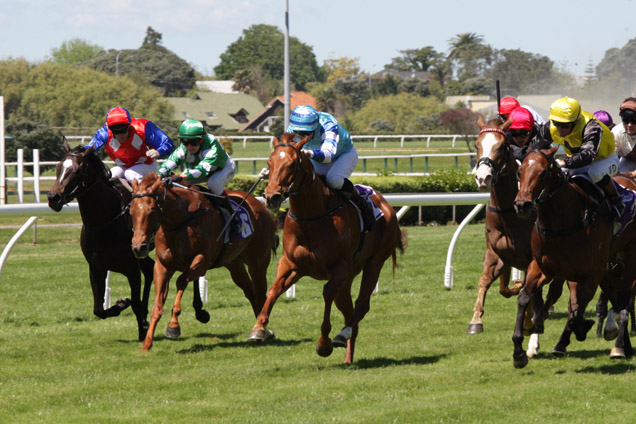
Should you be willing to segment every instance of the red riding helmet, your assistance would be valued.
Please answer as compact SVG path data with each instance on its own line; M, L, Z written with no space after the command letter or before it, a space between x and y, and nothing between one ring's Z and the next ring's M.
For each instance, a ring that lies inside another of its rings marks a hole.
M510 112L509 118L512 118L512 124L507 128L512 129L524 129L530 131L534 128L534 119L532 113L527 109L523 107L518 107Z
M108 112L106 118L107 127L111 127L115 125L129 125L131 121L130 115L128 111L124 108L120 107L115 107Z
M505 97L500 100L499 110L499 114L504 116L508 116L514 109L520 106L519 102L513 97Z

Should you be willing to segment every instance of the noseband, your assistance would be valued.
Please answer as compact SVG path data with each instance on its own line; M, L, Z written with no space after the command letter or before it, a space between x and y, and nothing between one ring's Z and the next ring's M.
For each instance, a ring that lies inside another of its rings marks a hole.
M294 145L287 143L282 143L275 146L274 150L280 147L286 146L290 147L295 151L297 155L295 160L296 168L291 184L285 189L282 192L283 197L287 198L291 195L296 195L301 193L310 187L315 179L315 170L312 169L312 178L311 182L303 187L303 184L308 173L305 171L302 179L299 184L300 188L296 191L291 191L292 186L296 183L296 179L301 168L302 163L302 156L299 150Z
M161 207L159 204L157 196L155 193L139 193L141 194L136 194L131 197L131 205L133 200L138 198L149 197L155 200L156 209L159 214L159 218L153 230L150 235L150 240L154 240L155 235L161 225L161 221L164 215ZM165 201L166 192L164 189L164 199ZM133 231L134 233L134 226Z
M494 161L489 157L484 156L479 159L476 165L476 169L483 164L487 165L494 170L493 179L492 179L494 184L497 180L499 176L501 176L509 157L510 153L510 147L507 141L507 137L505 132L498 128L481 128L479 135L483 133L497 133L503 135L505 140L504 145L503 155L504 155L502 162L501 167L497 165L495 161Z
M74 176L73 180L80 180L71 191L70 193L62 195L63 204L67 204L74 198L82 197L81 196L86 193L99 183L101 179L97 177L94 182L87 186L85 180L84 175L86 171L86 167L89 165L85 162L81 166L77 167ZM84 160L84 156L78 153L68 153L67 156L80 157Z

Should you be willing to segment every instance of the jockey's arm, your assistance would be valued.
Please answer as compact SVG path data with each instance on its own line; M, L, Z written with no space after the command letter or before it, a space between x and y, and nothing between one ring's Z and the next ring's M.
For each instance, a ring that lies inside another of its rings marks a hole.
M579 152L563 159L567 168L579 168L588 165L593 162L599 152L602 134L602 129L598 123L591 121L583 130L581 147Z
M88 144L89 145L83 146L87 148L93 146L95 151L104 146L108 141L109 136L107 127L103 125L103 127L98 129L95 135Z
M157 151L160 157L164 157L171 153L174 149L174 144L172 140L161 130L152 122L148 121L145 126L146 143L152 148Z

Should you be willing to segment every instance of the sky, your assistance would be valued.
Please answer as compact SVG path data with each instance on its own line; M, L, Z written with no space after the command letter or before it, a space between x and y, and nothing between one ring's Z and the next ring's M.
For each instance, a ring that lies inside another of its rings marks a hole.
M461 33L474 33L483 37L483 41L496 49L520 49L526 52L548 56L559 68L581 76L590 64L596 66L609 48L621 48L636 35L633 17L636 10L636 0L613 0L605 2L582 0L576 2L553 0L518 1L466 0L316 0L100 0L0 0L0 59L23 57L32 62L44 60L51 56L52 49L59 48L63 42L78 38L106 49L137 49L142 43L148 26L162 34L162 45L188 62L203 75L213 75L213 68L220 63L219 56L251 26L264 23L285 31L285 11L288 3L290 35L313 48L319 66L327 59L344 57L357 58L363 72L378 72L403 50L431 46L439 52L448 53L450 39Z

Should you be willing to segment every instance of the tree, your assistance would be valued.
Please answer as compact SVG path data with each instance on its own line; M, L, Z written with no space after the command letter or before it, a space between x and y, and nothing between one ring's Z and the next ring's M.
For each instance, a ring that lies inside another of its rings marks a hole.
M327 76L325 81L329 84L333 84L337 79L358 78L360 75L360 70L359 59L357 58L339 57L341 58L330 58L325 61L322 67Z
M78 65L82 65L96 58L96 57L105 50L101 46L91 44L86 41L79 38L75 38L68 41L63 42L59 48L54 48L51 53L53 62L61 64Z
M140 78L161 89L165 96L182 96L194 87L196 81L194 69L184 60L166 48L160 45L162 36L161 34L148 27L146 36L140 48L135 50L110 50L101 54L90 63L91 68L114 75L128 75L133 78Z
M400 71L418 71L427 72L432 67L437 65L441 61L445 60L444 54L437 52L432 46L428 46L418 49L399 50L402 56L400 57L393 58L391 64L385 65L385 69L392 69Z
M552 60L545 56L530 53L517 49L503 49L497 50L494 56L494 63L491 68L486 72L486 76L492 81L499 80L502 87L505 87L506 91L513 93L518 96L519 93L530 94L548 94L553 92L554 88L554 83L558 73ZM494 87L494 83L490 86Z
M156 46L162 43L162 34L156 31L150 26L147 27L146 35L143 41L142 46Z
M17 159L17 149L23 149L25 158L31 158L33 149L39 149L40 161L57 161L64 156L65 151L62 145L62 134L58 131L54 130L48 125L31 121L20 120L16 121L9 119L6 123L6 134L12 137L13 141L7 144L5 150L7 161L15 162ZM47 170L54 166L43 166L41 170Z
M451 109L441 113L438 124L448 129L450 133L463 135L469 152L473 152L469 140L469 136L475 135L479 129L477 125L479 114L478 114L467 108L460 108L456 109Z
M374 132L373 123L377 126L381 125L385 130L393 126L396 133L414 133L421 127L421 123L424 117L438 114L449 108L432 97L424 98L413 94L401 93L396 95L386 96L367 100L360 110L346 116L351 123L347 129L355 133Z
M483 37L474 33L461 33L449 40L450 50L448 57L454 69L454 73L459 81L478 76L483 76L492 61L493 50L490 46L483 43Z
M419 96L426 97L430 95L430 91L428 82L419 78L408 78L400 83L399 88L399 92L413 93Z
M606 51L603 58L596 68L596 74L599 79L611 78L619 84L619 90L622 90L624 96L631 95L635 92L636 88L634 81L636 81L636 38L630 40L621 48L612 48Z
M220 63L213 69L218 79L232 79L237 71L248 69L256 65L260 66L265 76L275 80L282 80L284 72L284 35L277 27L260 23L243 31L243 35L236 41L228 46L225 52L220 55ZM305 90L310 82L325 80L318 66L315 56L311 47L302 43L296 37L289 37L290 79L293 86L298 90Z
M11 104L5 111L8 119L18 121L31 121L55 127L76 127L95 129L104 124L106 111L117 105L121 105L127 108L133 115L150 119L161 125L172 124L173 107L162 96L159 90L145 82L139 82L127 77L115 77L87 68L80 68L48 62L43 63L36 66L24 67L23 62L19 61L0 62L0 93L9 91L11 95ZM25 73L18 78L14 73L18 70Z
M280 91L280 84L273 80L267 78L264 74L262 69L259 65L255 65L250 68L237 71L233 78L234 82L233 89L240 92L252 95L258 98L262 103L266 103L277 95L275 94Z

